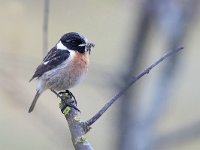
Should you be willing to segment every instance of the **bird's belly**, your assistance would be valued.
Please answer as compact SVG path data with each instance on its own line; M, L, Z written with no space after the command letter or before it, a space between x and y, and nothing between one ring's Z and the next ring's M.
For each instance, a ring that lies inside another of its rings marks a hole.
M49 89L53 89L58 91L65 90L69 89L79 83L83 77L85 73L83 71L79 72L73 72L73 73L70 71L67 72L62 70L60 71L56 70L58 71L52 76L51 77L47 82Z
M52 89L58 91L65 90L69 89L77 84L82 80L84 76L87 71L88 65L88 60L83 59L79 59L75 60L75 58L72 62L65 64L66 63L61 64L61 66L57 68L47 72L42 76L42 77L45 82L47 88L48 86L48 89Z

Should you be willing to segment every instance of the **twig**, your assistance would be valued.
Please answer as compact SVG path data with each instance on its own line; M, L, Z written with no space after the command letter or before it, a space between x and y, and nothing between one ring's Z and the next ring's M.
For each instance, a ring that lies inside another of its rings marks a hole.
M44 11L43 26L43 55L45 55L48 48L48 25L49 11L49 0L44 0Z
M138 75L136 77L132 77L127 85L120 91L115 95L100 109L92 118L85 122L85 123L87 126L91 126L95 121L96 123L96 120L100 118L109 107L121 96L127 91L127 89L139 79L150 72L150 70L160 63L168 57L182 50L183 48L184 47L179 47L175 49L170 51L165 54L155 62L148 67L144 70Z

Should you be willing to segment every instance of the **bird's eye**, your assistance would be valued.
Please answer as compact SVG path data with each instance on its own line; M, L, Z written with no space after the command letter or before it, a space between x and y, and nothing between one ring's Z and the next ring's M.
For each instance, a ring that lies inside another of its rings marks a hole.
M77 42L75 40L71 40L70 43L73 45L77 45Z

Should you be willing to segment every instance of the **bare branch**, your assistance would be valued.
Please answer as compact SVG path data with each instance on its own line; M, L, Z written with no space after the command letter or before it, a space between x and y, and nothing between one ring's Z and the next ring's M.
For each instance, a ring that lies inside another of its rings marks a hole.
M125 87L115 95L100 109L92 118L85 122L87 126L91 126L95 121L96 123L96 120L100 118L109 107L121 96L128 90L126 89L129 89L132 84L133 84L139 79L150 72L150 70L156 66L164 60L170 56L171 56L180 51L184 48L183 47L179 47L175 49L170 51L165 54L155 62L145 69L138 75L136 77L132 77Z

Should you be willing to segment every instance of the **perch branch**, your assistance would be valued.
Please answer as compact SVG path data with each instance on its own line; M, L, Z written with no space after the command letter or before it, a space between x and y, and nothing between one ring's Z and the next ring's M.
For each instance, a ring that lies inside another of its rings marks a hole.
M87 131L85 130L89 130L89 127L86 127L84 123L81 121L80 116L80 112L77 110L70 107L66 107L63 112L68 123L69 128L70 130L72 142L75 149L76 150L94 150L90 143L88 141L85 135ZM64 106L65 108L65 102L62 100L68 101L66 102L71 102L72 100L72 98L67 95L63 94L61 98L60 110L61 109L62 111Z
M127 91L127 89L139 79L150 72L151 68L152 69L164 60L170 56L171 56L180 51L184 48L183 47L179 47L166 53L160 58L155 62L145 69L139 74L135 77L132 77L125 87L121 90L108 101L96 114L87 121L84 123L88 126L91 126L95 121L96 123L96 120L100 118L111 105L121 96Z

